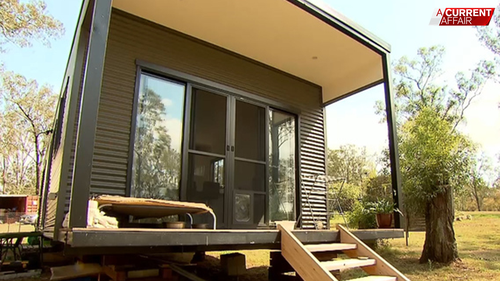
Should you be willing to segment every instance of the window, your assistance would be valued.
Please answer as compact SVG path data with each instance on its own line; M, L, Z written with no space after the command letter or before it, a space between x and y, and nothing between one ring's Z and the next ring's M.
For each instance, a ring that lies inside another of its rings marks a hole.
M181 170L182 128L185 93L185 85L148 74L141 73L137 105L132 170L132 195L136 197L164 199L171 200L179 200L179 193Z
M289 220L295 220L294 215L295 202L296 170L296 146L295 118L293 115L272 109L269 112L269 199L270 221Z

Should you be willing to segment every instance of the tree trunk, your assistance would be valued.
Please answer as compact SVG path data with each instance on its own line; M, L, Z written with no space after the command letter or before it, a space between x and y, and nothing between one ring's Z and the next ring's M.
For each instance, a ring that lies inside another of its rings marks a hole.
M423 251L420 259L420 263L426 263L429 261L444 263L449 263L459 259L457 245L453 226L454 218L453 189L451 186L446 186L443 192L438 194L427 203L425 215L426 231L425 241Z
M481 204L480 200L481 201L478 195L475 195L476 202L478 211L480 212L481 210Z
M7 181L6 176L7 178L6 169L6 161L4 156L2 159L3 164L2 173L2 194L6 194L6 189Z
M481 211L481 201L479 197L480 197L478 188L477 184L476 179L477 178L473 177L472 189L474 198L476 202L478 211Z
M405 217L406 221L405 226L406 238L405 236L406 241L406 245L407 247L409 246L409 242L410 230L409 232L410 224L410 216L409 212L406 212L406 216Z

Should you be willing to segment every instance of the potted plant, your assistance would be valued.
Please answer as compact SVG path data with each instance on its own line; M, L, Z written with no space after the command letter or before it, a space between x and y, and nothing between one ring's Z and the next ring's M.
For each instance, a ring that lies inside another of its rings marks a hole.
M394 203L390 202L389 200L383 199L377 202L372 202L368 203L370 212L371 212L376 215L376 220L378 228L390 228L392 224L393 216L394 212L402 213L398 210L398 209L394 207Z

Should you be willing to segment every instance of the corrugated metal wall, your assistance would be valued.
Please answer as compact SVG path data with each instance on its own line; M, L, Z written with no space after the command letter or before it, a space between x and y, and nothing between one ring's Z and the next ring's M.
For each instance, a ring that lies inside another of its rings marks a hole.
M320 220L326 223L326 196L324 183L317 183L313 186L314 181L309 175L325 173L325 142L322 104L320 87L262 65L157 25L145 21L113 9L109 33L97 127L91 186L91 194L107 194L126 195L126 188L133 101L136 76L136 60L141 60L193 75L274 100L301 110L299 118L300 126L300 154L301 170L303 175L302 204L304 228L313 228L312 220ZM310 210L314 210L314 217Z
M60 196L59 192L61 184L66 184L64 203L64 213L68 213L71 194L71 184L76 142L76 132L78 124L78 117L84 76L85 66L83 62L83 69L79 78L75 80L77 84L73 86L73 76L80 72L69 73L66 80L67 85L65 103L58 105L61 107L58 110L62 111L58 118L57 123L61 122L60 127L62 130L58 146L54 147L53 156L51 160L50 176L44 188L49 190L45 193ZM57 197L53 196L47 196L51 198L45 198L46 202L42 203L46 210L43 225L44 228L51 228L55 226L56 215L57 211ZM71 142L69 163L66 180L60 178L64 176L62 168L64 154L68 155L63 149L69 137ZM69 121L69 109L72 95L76 86L78 90L78 94L75 119ZM88 46L89 30L82 26L80 44ZM70 63L67 71L76 64L77 56L77 46L73 46L73 48L70 59ZM67 135L66 130L69 122L73 122L75 127L74 132L71 137ZM83 59L87 57L87 49L84 48Z

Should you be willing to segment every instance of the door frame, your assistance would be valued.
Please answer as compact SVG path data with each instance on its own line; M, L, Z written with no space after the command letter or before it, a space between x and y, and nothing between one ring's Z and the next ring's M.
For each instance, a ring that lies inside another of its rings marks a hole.
M291 114L295 116L295 131L296 135L295 144L295 175L295 199L296 203L294 213L296 219L301 212L301 189L302 185L301 172L301 164L300 149L301 137L300 133L301 129L301 110L291 105L254 94L229 86L203 78L142 60L136 59L135 63L137 67L132 120L132 135L135 131L134 120L136 117L136 110L138 101L140 74L147 73L160 76L166 79L186 84L186 89L184 103L184 113L181 158L181 179L179 187L179 196L180 200L186 200L187 196L187 187L189 146L190 136L191 111L193 87L228 97L228 103L232 99L234 103L239 100L266 108L265 130L268 132L269 122L268 111L272 108ZM234 197L232 191L230 196L225 196L224 201L226 205L230 210L224 212L226 213L224 225L232 227L231 223L225 221L234 215L232 213L233 206L232 202L228 202ZM130 189L132 173L132 162L130 156L128 166L127 181L128 185L127 196L130 196ZM269 140L266 135L266 177L269 177L268 165L269 167ZM266 196L266 202L265 223L269 225L269 196ZM234 118L230 118L226 124L226 134L228 134L228 126L235 122ZM269 185L266 179L266 194L269 195ZM131 146L133 149L134 138L130 138ZM134 151L129 151L131 156ZM230 110L229 105L226 110ZM230 216L225 212L230 212Z

